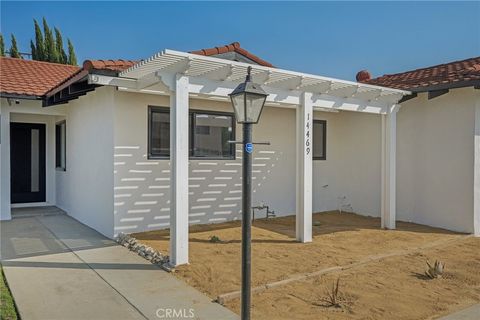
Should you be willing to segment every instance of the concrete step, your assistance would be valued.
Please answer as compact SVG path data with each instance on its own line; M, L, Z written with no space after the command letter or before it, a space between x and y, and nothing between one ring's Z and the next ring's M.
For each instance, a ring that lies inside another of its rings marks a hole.
M42 206L40 207L32 207L16 208L12 208L12 218L22 218L40 216L46 216L55 215L66 214L66 212L57 207L53 206Z

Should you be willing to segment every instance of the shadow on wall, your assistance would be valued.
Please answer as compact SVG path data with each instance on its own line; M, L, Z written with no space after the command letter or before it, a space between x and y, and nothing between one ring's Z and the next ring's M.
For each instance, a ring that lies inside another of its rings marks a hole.
M120 232L129 233L168 228L170 216L170 160L148 160L146 155L139 146L115 146L114 160L114 235ZM241 217L242 171L242 150L237 148L237 155L236 160L190 160L189 191L189 224L200 224L219 223L228 221L237 220ZM275 172L276 164L284 153L271 150L255 150L253 156L253 199L261 191L269 176L282 173Z

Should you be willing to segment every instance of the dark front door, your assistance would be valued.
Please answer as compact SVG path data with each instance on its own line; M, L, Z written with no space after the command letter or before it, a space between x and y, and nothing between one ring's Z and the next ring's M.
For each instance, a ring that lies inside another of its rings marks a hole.
M46 173L45 162L45 124L16 123L10 123L10 135L11 141L10 145L11 159L11 203L45 202L45 177Z

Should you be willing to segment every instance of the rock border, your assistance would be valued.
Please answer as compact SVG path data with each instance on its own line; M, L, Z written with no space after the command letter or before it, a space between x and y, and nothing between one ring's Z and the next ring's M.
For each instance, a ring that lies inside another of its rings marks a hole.
M164 270L168 272L174 272L175 270L169 263L169 256L165 255L158 251L150 247L143 244L133 237L128 234L120 233L115 237L115 241L119 244L125 247L131 251L136 253L143 258L147 260L153 264L158 266Z

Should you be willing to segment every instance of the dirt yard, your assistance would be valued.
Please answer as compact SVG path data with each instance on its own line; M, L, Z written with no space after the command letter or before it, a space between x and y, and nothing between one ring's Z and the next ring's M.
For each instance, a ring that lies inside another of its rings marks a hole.
M318 276L311 276L253 294L252 319L432 319L480 302L480 239L419 225L401 222L397 224L397 230L381 230L379 219L344 213L332 212L314 215L314 239L312 243L304 244L295 242L295 217L289 217L254 221L252 233L252 283L254 287L281 280L289 279L336 266L346 266L345 270L337 270ZM241 229L239 221L215 225L192 226L190 232L190 264L176 269L175 275L213 298L240 289ZM168 252L168 230L142 233L132 235L144 243L163 252ZM427 259L431 261L438 259L446 263L446 272L442 279L428 280L423 276ZM327 289L340 277L340 307L331 307L324 301ZM235 298L225 302L226 306L238 313L240 300ZM221 241L214 244L209 240L214 235Z

